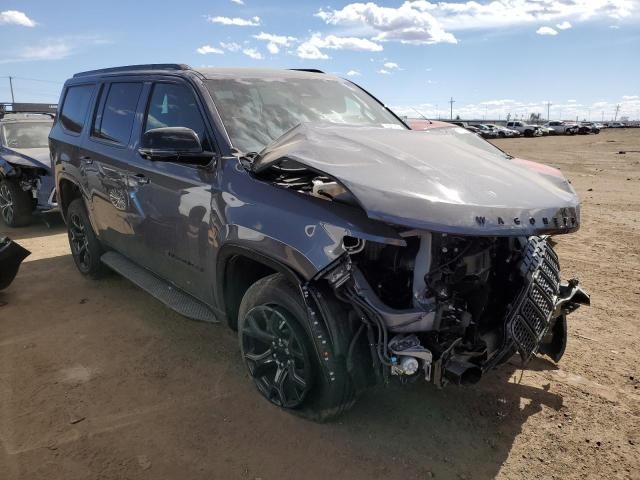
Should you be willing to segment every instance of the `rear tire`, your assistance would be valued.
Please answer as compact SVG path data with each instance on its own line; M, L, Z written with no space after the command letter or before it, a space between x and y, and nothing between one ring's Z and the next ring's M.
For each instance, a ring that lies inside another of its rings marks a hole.
M7 179L0 180L0 215L6 225L13 228L25 226L31 223L33 207L33 201L29 191L24 191L17 182Z
M243 360L259 392L272 403L311 420L322 422L339 416L355 403L355 391L350 377L342 361L334 373L333 381L329 381L323 373L321 366L322 361L312 342L307 320L307 310L300 293L283 275L278 273L259 280L248 289L241 302L238 318L238 336Z
M69 205L66 215L69 243L74 261L79 271L84 275L94 278L98 278L104 275L108 270L106 266L101 262L100 258L104 251L92 228L82 198L76 198Z

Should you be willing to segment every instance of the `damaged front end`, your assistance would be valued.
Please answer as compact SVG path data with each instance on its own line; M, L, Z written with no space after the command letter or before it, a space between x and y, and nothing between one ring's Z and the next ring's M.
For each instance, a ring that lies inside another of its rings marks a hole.
M440 387L449 383L470 384L477 382L486 371L506 361L518 352L524 365L537 353L546 354L557 362L562 356L566 342L566 315L582 304L589 305L589 297L579 286L577 280L561 283L558 258L547 237L466 237L435 233L410 231L403 234L408 246L401 247L362 241L346 246L347 254L321 277L331 285L336 297L349 305L365 326L374 370L380 377L397 376L405 381L422 377Z
M558 362L566 347L566 315L590 300L575 280L562 283L558 258L548 236L576 232L580 223L580 204L573 187L557 169L509 156L460 128L443 128L429 132L421 132L320 125L299 125L265 148L252 163L252 172L257 178L327 205L327 210L348 207L390 230L400 241L380 243L345 227L339 259L334 259L307 284L308 290L328 288L350 314L351 323L359 325L347 353L347 364L352 365L358 342L365 347L378 379L393 376L406 380L422 377L440 387L448 383L469 384L477 382L486 371L519 354L524 365L536 354L544 354ZM331 355L320 344L319 351Z

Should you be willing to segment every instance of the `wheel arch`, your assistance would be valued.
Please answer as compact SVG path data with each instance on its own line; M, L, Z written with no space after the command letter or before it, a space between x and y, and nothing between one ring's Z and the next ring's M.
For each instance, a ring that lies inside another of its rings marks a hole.
M242 298L250 286L260 279L275 273L281 273L295 286L299 288L303 281L302 276L285 264L262 253L248 248L236 245L225 245L218 255L216 272L215 293L216 303L220 310L225 312L229 326L235 330L237 326L237 316Z
M82 190L76 181L66 176L64 176L58 180L57 184L56 193L58 197L58 204L63 218L66 222L66 215L68 207L74 199L83 197Z

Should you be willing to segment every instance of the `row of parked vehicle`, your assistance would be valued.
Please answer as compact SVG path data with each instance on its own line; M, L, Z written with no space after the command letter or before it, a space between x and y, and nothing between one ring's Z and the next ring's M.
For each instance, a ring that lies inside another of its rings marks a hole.
M530 124L523 121L512 121L506 122L506 125L471 123L467 122L455 121L453 123L477 134L485 138L510 138L523 136L528 137L555 135L598 134L603 128L621 128L625 126L624 124L617 122L607 125L599 123L589 122L549 121L542 125Z

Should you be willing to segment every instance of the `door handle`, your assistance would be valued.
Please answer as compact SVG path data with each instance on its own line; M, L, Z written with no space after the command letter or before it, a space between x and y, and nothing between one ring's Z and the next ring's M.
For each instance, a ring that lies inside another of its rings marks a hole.
M142 174L136 174L131 178L133 178L135 182L139 185L144 185L149 184L150 181L149 178Z

